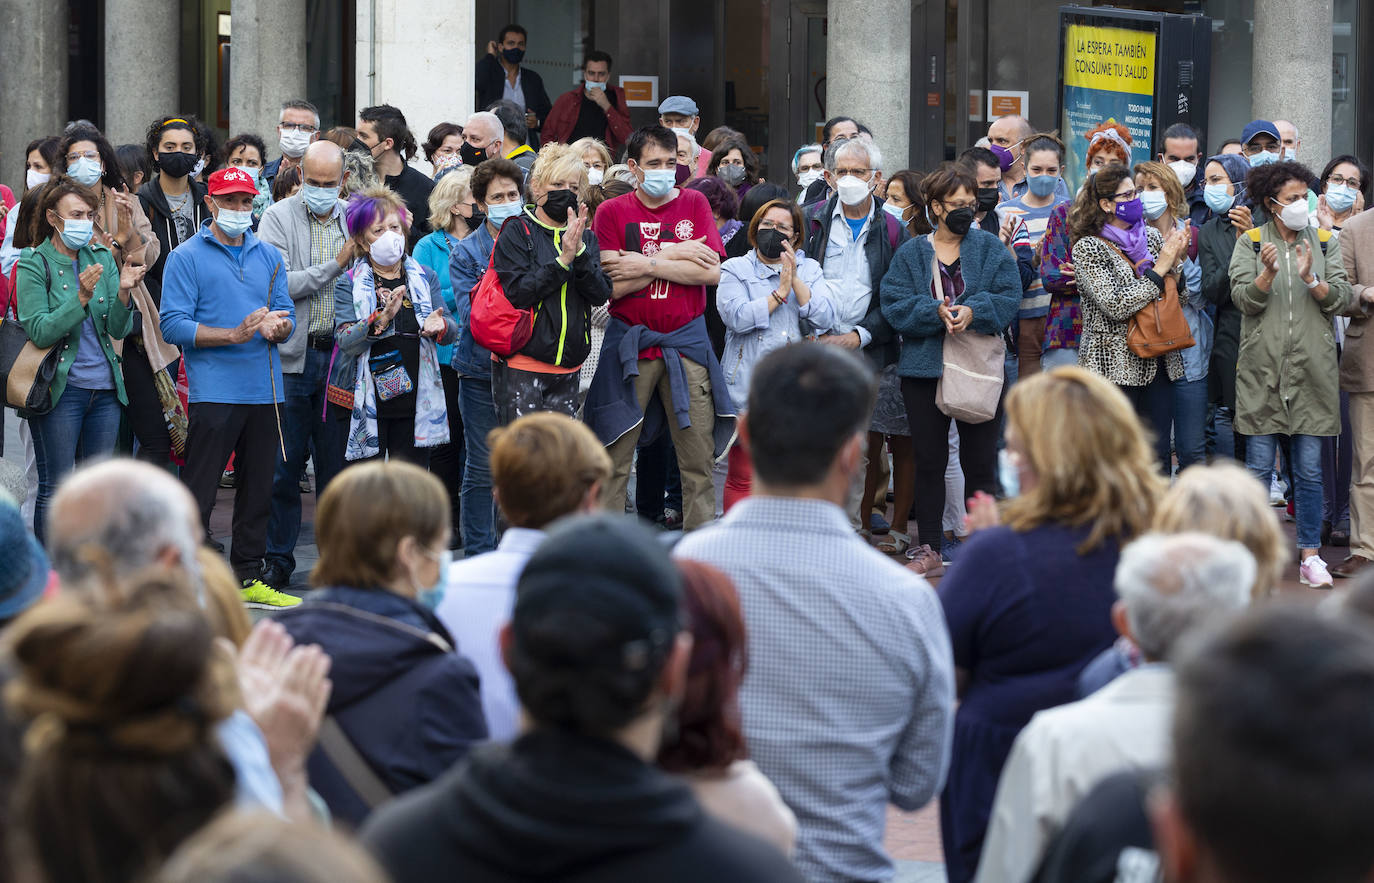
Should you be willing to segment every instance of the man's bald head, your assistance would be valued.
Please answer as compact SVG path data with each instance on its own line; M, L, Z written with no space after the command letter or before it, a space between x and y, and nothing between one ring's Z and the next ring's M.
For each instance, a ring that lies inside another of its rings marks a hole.
M333 142L325 139L310 143L301 159L302 181L303 185L329 188L340 187L345 177L343 149Z
M156 565L179 566L194 574L197 570L194 559L202 531L196 504L185 486L167 471L134 460L112 459L77 470L60 486L50 506L47 535L51 561L65 590L92 589L92 579L107 569L116 578Z
M1034 129L1025 117L1018 115L1005 115L994 121L989 127L987 135L989 142L1010 149L1034 133Z

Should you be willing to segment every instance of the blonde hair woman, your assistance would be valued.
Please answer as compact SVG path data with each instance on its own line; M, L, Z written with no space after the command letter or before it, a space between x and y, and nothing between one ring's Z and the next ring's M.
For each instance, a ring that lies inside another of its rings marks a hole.
M1152 527L1154 531L1172 533L1196 531L1239 542L1251 552L1259 567L1251 598L1256 600L1272 596L1279 582L1288 558L1287 545L1276 516L1263 489L1244 468L1229 462L1220 462L1210 466L1195 466L1182 472L1175 483L1161 498Z
M503 226L496 242L492 259L506 297L516 308L535 311L531 338L515 354L494 360L492 376L494 402L501 425L536 411L557 411L573 416L577 407L579 368L590 352L591 309L609 301L613 285L601 266L597 241L588 224L588 177L582 154L571 145L547 144L540 150L527 182L529 202L521 215Z
M587 170L589 186L598 186L602 184L608 171L612 167L613 163L611 154L605 143L598 139L590 137L584 137L572 143L570 147L581 159Z
M1121 547L1148 529L1163 488L1144 429L1125 395L1108 381L1078 367L1064 367L1026 378L1012 388L1006 400L1006 448L1019 470L1022 495L1006 504L999 525L995 502L980 493L970 506L970 526L978 527L938 590L950 632L961 701L956 717L951 770L941 802L942 837L951 880L970 880L975 872L1000 772L1017 734L1035 712L1073 700L1080 669L1113 644L1113 577Z

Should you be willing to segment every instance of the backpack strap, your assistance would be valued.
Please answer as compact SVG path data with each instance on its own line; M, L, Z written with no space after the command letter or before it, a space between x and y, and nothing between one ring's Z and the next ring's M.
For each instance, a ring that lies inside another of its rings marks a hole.
M360 800L370 809L374 809L393 797L393 792L368 763L332 715L328 715L321 723L318 734L318 743L325 755Z

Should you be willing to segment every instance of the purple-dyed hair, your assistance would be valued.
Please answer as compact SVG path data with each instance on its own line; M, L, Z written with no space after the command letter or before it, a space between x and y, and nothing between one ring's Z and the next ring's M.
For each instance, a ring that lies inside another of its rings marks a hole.
M404 229L408 232L410 227L410 217L403 200L392 190L382 187L376 187L359 192L349 199L345 214L347 228L350 236L357 237L380 219L393 212L397 213Z
M739 205L739 199L735 191L716 176L704 176L691 180L682 186L686 189L692 189L701 192L707 199L713 213L722 218L731 219L736 217Z

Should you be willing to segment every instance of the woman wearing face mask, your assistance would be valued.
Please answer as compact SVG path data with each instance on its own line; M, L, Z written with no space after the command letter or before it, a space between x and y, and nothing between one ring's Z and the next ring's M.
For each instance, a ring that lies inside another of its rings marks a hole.
M94 240L110 250L120 268L133 263L141 280L144 268L158 261L161 246L137 197L129 192L118 170L115 152L99 131L88 125L75 124L64 133L59 152L66 163L66 176L91 189L101 197L94 228ZM162 338L156 302L142 280L131 292L134 312L133 323L124 345L117 349L124 378L128 421L138 444L137 458L162 466L171 461L172 441L158 384L173 395L180 351Z
M1365 187L1369 180L1369 169L1362 160L1352 155L1343 155L1334 158L1326 165L1320 177L1320 193L1317 216L1320 227L1338 232L1347 220L1365 209Z
M1245 181L1251 167L1243 154L1215 154L1202 167L1204 199L1211 214L1198 233L1198 258L1202 273L1200 285L1202 299L1215 309L1213 348L1209 368L1209 399L1215 408L1216 454L1245 462L1245 436L1234 432L1233 425L1236 397L1236 366L1240 342L1241 314L1231 297L1229 267L1237 239L1253 226L1254 217L1245 190Z
M449 501L438 479L409 463L378 462L347 468L331 481L319 499L315 527L320 557L311 574L312 592L306 602L281 613L278 619L298 645L319 645L330 658L333 687L325 712L386 791L393 796L425 784L454 767L474 745L488 737L475 666L457 652L454 638L433 612L445 589L450 560ZM375 799L354 790L356 779L339 768L341 755L326 744L317 747L308 760L308 779L335 817L354 827L366 820Z
M256 135L246 133L235 136L225 143L223 150L226 165L240 168L252 178L258 190L258 196L254 198L252 211L255 231L265 209L273 203L270 183L263 178L263 170L266 163L266 143Z
M14 286L13 276L19 259L21 249L37 243L30 240L40 189L52 178L52 169L60 167L58 158L59 138L49 137L30 142L25 151L25 185L20 203L7 209L3 222L4 230L3 243L0 247L0 271L8 278L11 292ZM6 302L12 302L11 296Z
M128 403L113 341L125 338L132 326L130 291L141 279L141 270L128 263L122 272L108 249L92 240L99 202L93 191L71 180L58 180L45 189L37 218L40 245L25 250L18 266L18 319L33 343L40 347L57 346L62 354L50 389L52 411L28 418L36 450L39 482L34 529L40 540L45 536L47 504L60 481L74 466L79 450L83 459L111 454L117 440L121 405Z
M1197 256L1196 231L1189 220L1187 198L1176 173L1168 166L1158 162L1148 162L1135 165L1135 182L1140 191L1146 223L1165 238L1177 229L1189 235L1189 245L1181 259L1180 294L1186 293L1181 306L1195 344L1181 352L1185 375L1155 396L1152 406L1158 435L1155 440L1157 456L1166 473L1171 473L1171 436L1180 471L1205 459L1205 426L1208 396L1207 374L1212 350L1213 322L1201 297L1201 266Z
M352 413L346 451L346 460L403 459L427 467L430 448L450 442L447 410L435 343L453 344L458 332L456 323L445 313L438 277L404 253L411 222L400 196L385 187L360 192L349 201L346 216L348 230L363 257L335 285L336 344L341 357L355 360Z
M1338 436L1340 428L1337 351L1330 320L1348 305L1352 293L1340 255L1340 240L1327 231L1309 228L1308 183L1310 173L1299 163L1282 161L1251 169L1246 181L1251 200L1269 212L1271 220L1236 240L1229 269L1232 299L1242 314L1241 341L1236 371L1235 430L1248 436L1246 466L1267 488L1271 479L1279 435L1291 436L1301 583L1317 587L1330 587L1333 582L1319 553L1322 515L1321 438Z
M62 168L59 149L60 144L58 137L44 137L30 142L25 151L25 192L48 182L54 174L54 170Z
M154 122L147 132L146 145L156 173L137 193L159 244L159 254L148 270L148 287L156 302L160 304L162 274L167 255L196 232L209 216L205 205L206 187L192 177L206 146L191 117L163 117Z
M792 172L800 188L797 200L800 204L811 185L822 178L824 173L822 149L820 144L807 144L797 150L792 160L791 167Z
M722 263L717 305L726 330L722 370L737 411L745 410L753 368L761 358L776 349L804 339L807 335L829 331L836 315L820 263L798 251L804 243L804 218L797 204L784 200L775 200L765 204L751 220L746 234L753 248L745 255ZM748 455L738 442L730 448L724 503L726 511L736 502L750 494L752 471Z
M1152 425L1151 395L1166 395L1168 383L1184 378L1183 359L1177 351L1149 360L1135 355L1127 346L1128 325L1133 316L1163 294L1166 275L1177 274L1189 243L1188 233L1176 230L1166 238L1144 223L1144 207L1128 167L1112 163L1088 178L1069 212L1069 222L1076 279L1082 299L1083 331L1078 353L1079 365L1116 383L1157 436L1168 433L1168 428ZM1186 292L1180 284L1179 298L1186 302Z
M936 390L944 368L943 349L946 335L968 334L999 335L1015 317L1022 289L1015 260L997 236L972 226L977 207L977 180L965 167L946 165L924 178L921 188L936 232L907 242L898 250L880 286L881 314L902 337L897 371L911 431L915 463L915 496L919 551L910 566L919 572L933 576L943 571L940 549L951 418L936 408ZM1000 419L973 424L955 420L960 439L960 458L968 494L997 491L996 454ZM938 274L940 289L934 290L933 278Z
M580 156L587 170L588 184L593 187L602 185L605 180L607 171L613 164L612 157L605 143L598 139L589 137L584 137L573 142L570 146L575 153Z
M758 183L758 162L757 157L747 143L741 138L730 137L722 141L713 151L707 173L719 177L734 189L739 197L743 197L751 186Z
M600 264L600 247L588 224L588 211L584 201L588 176L580 154L567 145L551 144L542 147L528 182L530 203L520 217L503 226L495 244L493 263L506 297L517 308L535 311L532 337L519 351L506 358L493 356L493 396L499 423L506 424L519 417L539 411L554 411L574 415L578 406L579 368L590 352L591 309L609 302L613 284Z
M1020 148L1026 171L1027 189L1022 195L1006 201L997 210L1002 217L1015 216L1025 225L1031 248L1038 251L1051 217L1057 208L1071 201L1061 194L1065 147L1057 137L1046 133L1027 138ZM1019 376L1026 376L1040 370L1051 297L1037 271L1024 291L1018 318L1018 348Z

